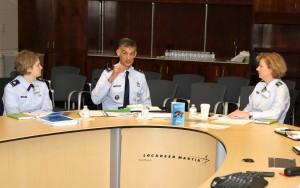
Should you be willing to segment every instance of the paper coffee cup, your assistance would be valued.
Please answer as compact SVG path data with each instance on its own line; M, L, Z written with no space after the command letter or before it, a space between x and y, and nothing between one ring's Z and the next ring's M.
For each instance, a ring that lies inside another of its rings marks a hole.
M208 119L209 112L210 108L210 104L202 104L200 105L201 113L200 115L201 119Z

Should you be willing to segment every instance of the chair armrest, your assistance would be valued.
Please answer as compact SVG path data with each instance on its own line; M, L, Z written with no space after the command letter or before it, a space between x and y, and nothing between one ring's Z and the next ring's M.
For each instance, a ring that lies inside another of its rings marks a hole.
M67 110L70 111L71 99L74 93L75 94L80 92L82 91L71 91L68 96L68 106Z
M236 105L237 109L239 109L239 105L240 107L239 103L231 102L224 102L224 110L223 111L224 115L227 115L228 113L228 108L229 104L233 104Z
M214 113L217 114L217 111L220 104L224 106L225 101L224 103L224 101L220 101L216 103L214 107ZM223 112L224 114L224 109Z
M79 91L78 96L78 110L82 109L81 108L81 105L82 95L86 93L89 94L91 94L91 92L87 91Z
M46 81L46 85L47 85L49 90L53 89L51 87L51 80L44 79L45 83Z
M52 105L54 108L55 106L54 94L54 90L53 89L49 89L50 93L51 93Z

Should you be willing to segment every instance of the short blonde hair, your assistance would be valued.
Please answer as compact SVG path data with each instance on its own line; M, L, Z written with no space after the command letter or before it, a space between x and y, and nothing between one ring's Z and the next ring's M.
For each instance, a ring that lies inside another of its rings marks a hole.
M31 67L39 60L38 54L35 53L27 50L23 50L17 54L15 61L15 68L18 73L22 75L25 75L27 73L27 69Z
M272 76L275 78L280 78L284 76L285 76L287 69L286 63L283 57L279 54L275 52L267 53L263 52L265 53L260 53L256 58L256 59L258 62L262 59L264 59L268 67L272 69Z

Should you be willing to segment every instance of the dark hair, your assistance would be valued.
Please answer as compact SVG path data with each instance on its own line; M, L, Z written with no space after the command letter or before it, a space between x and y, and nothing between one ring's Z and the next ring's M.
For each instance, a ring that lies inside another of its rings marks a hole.
M137 48L137 45L135 41L129 38L123 38L121 39L120 39L118 47L120 48L122 46L129 47L133 47Z

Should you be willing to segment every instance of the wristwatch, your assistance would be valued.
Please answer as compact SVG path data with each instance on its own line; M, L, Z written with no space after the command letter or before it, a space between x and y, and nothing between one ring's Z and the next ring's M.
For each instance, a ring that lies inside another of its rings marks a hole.
M249 112L249 119L251 119L253 115L253 113L251 112Z

